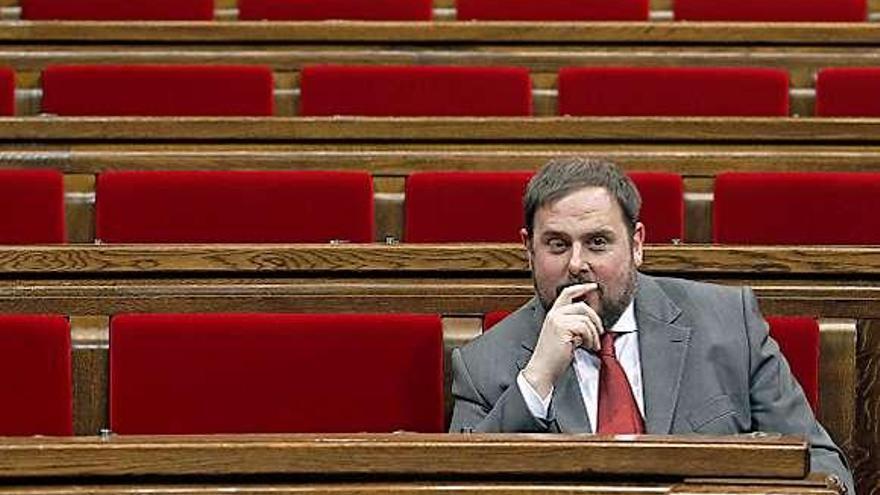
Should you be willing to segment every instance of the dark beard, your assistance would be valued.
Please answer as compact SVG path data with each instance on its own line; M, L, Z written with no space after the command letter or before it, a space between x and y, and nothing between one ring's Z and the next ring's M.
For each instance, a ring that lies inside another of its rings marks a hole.
M616 324L633 299L636 287L637 280L636 276L637 272L635 266L631 266L629 282L624 289L620 297L616 300L606 296L607 292L603 283L579 277L572 278L556 287L556 297L558 297L562 290L570 286L589 283L596 283L598 286L598 290L602 307L601 314L598 315L602 322L604 329L609 330ZM549 310L554 301L544 302L542 301L545 307L545 310ZM579 298L572 302L580 302L586 298ZM537 284L534 280L536 291L537 293Z

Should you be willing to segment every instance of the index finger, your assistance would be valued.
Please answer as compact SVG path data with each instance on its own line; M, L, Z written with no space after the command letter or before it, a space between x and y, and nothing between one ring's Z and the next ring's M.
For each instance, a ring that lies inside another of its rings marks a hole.
M598 288L598 283L584 283L582 284L576 284L565 287L560 291L553 305L553 308L559 307L563 305L570 304L576 299L583 297L588 293Z

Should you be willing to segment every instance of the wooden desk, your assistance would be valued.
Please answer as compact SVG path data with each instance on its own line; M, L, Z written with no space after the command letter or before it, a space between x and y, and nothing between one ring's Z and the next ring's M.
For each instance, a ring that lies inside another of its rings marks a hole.
M674 493L770 493L832 495L838 491L822 477L807 477L807 446L802 440L783 437L609 437L585 435L505 435L331 434L323 435L158 436L0 439L0 493L56 494L117 493L220 493L232 491L250 493L368 493L390 491L396 493L535 493L539 492L655 494Z

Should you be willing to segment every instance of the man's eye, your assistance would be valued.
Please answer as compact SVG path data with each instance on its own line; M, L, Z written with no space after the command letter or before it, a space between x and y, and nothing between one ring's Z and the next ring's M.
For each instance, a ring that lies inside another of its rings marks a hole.
M550 249L555 252L559 252L563 251L567 248L567 244L563 240L557 239L552 239L547 242Z
M608 243L607 239L603 237L595 237L590 240L590 245L591 249L604 249L607 247Z

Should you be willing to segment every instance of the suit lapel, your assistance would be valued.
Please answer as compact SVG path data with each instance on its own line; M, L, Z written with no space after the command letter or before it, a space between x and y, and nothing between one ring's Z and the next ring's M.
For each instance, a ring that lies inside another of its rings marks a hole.
M681 309L671 301L653 279L639 274L638 287L635 305L645 406L646 432L653 434L670 434L674 410L678 399L686 352L689 343L691 328L675 323L681 314Z
M560 432L569 433L588 433L592 431L583 401L573 362L555 385L553 397L550 405L549 416L555 420ZM533 306L535 325L538 331L526 337L522 342L521 350L516 362L518 369L522 370L526 365L531 357L546 314L539 302L533 299Z

